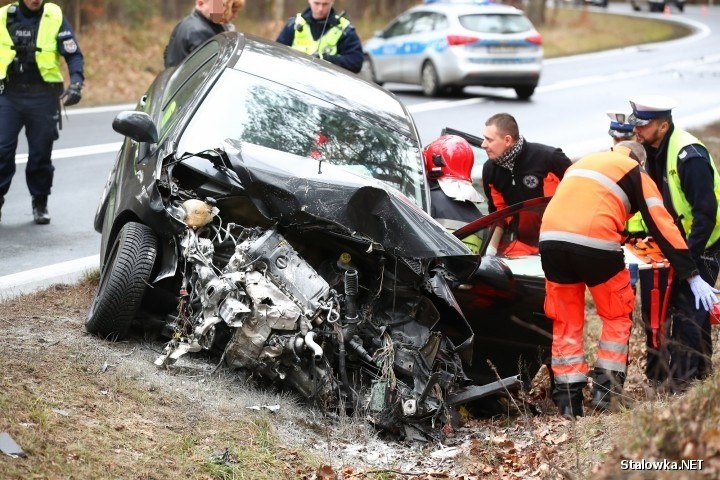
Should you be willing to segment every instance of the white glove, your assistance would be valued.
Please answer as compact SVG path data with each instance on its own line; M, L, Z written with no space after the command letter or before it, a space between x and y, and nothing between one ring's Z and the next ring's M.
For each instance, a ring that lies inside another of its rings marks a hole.
M497 254L497 248L491 245L489 245L486 250L485 253L486 256L496 256Z
M701 302L703 307L707 311L709 311L715 303L719 303L716 294L720 292L720 291L714 288L702 279L700 275L696 275L688 280L690 287L695 298L695 306L698 310Z

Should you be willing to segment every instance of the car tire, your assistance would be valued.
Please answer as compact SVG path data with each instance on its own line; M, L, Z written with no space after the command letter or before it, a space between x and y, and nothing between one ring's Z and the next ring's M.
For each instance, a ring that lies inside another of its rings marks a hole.
M451 87L447 87L447 94L452 97L462 96L465 86L449 86Z
M534 93L536 86L521 86L519 87L514 87L517 97L522 100L528 100Z
M374 67L370 58L368 55L365 55L363 59L363 63L361 71L361 77L365 80L376 84L382 86L383 82L378 81L377 78Z
M97 291L87 314L85 327L88 332L113 341L121 339L125 337L140 306L153 268L158 248L158 241L154 232L148 226L135 222L129 222L122 227L113 244L102 271Z
M422 65L421 76L421 85L424 95L431 97L437 96L440 90L439 79L436 68L434 66L431 61L427 61Z

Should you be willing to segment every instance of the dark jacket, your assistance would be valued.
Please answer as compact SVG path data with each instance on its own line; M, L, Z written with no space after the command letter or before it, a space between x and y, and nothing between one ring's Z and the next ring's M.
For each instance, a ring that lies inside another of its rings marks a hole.
M9 32L17 51L16 61L11 64L8 71L8 84L42 84L43 80L35 61L34 49L43 9L36 12L29 10L21 0L12 20L8 11L8 22ZM73 31L67 19L63 17L57 40L58 52L66 61L70 77L70 83L84 83L84 59Z
M356 73L360 72L363 62L363 56L362 45L354 27L350 24L344 31L337 45L337 55L323 55L323 59L329 62L344 68L352 72ZM314 20L309 6L303 11L302 16L308 23L311 29L312 36L315 41L319 40L322 33L337 25L338 21L335 10L331 8L327 20L327 26L325 20ZM293 16L288 21L276 39L277 42L288 46L292 46L295 34L295 17Z
M491 160L486 161L483 167L482 178L485 196L488 201L489 213L529 199L553 195L566 170L573 162L563 153L561 149L537 143L531 143L526 141L521 151L517 157L512 171L499 166Z
M429 181L431 201L431 209L430 213L433 218L438 219L456 220L463 223L467 223L482 217L482 214L475 203L468 201L460 201L452 199L445 194L437 181Z
M198 10L194 10L192 13L180 21L174 28L171 34L169 42L164 51L164 60L165 68L173 67L178 65L192 52L215 35L226 31L226 25L215 23L204 17Z
M693 221L691 232L684 232L690 251L697 264L699 263L707 242L715 227L716 215L718 207L714 192L713 178L709 153L702 145L693 144L680 151L677 164L678 172L684 194L692 207ZM662 194L664 205L674 218L678 217L673 207L666 174L668 140L676 128L672 124L665 137L657 149L646 146L647 158L645 169L658 186ZM717 243L707 249L715 252L720 247Z

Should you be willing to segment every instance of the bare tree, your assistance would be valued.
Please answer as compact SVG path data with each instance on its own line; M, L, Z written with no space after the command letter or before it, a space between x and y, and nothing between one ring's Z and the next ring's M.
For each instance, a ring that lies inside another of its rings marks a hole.
M545 16L546 0L529 0L527 7L526 13L528 17L534 25L545 25Z
M272 17L273 21L281 21L285 18L284 11L285 4L284 0L273 0Z

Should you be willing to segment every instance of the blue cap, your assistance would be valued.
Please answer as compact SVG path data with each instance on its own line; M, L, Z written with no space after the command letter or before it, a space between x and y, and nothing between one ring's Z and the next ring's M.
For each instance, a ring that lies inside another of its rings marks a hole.
M670 116L673 108L678 104L674 99L664 96L654 95L652 96L638 96L630 98L630 102L633 112L628 119L628 123L639 126L644 126L648 124L654 119L662 117Z

